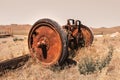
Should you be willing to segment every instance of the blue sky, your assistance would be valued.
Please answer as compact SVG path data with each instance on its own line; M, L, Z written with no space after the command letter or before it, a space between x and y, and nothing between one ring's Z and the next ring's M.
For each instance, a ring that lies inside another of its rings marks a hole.
M80 21L85 25L89 26L90 27L107 27L120 26L120 0L0 0L0 24L32 24L38 20L42 18L50 18L56 21L61 25L62 25L66 24L66 20L70 18L82 20Z

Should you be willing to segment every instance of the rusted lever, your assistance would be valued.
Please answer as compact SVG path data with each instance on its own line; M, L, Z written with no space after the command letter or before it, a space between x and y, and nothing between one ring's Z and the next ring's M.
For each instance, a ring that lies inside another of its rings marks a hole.
M41 48L42 50L43 58L46 59L47 57L47 46L45 42L46 41L40 41L42 42L38 42L38 48Z
M74 19L68 19L67 21L67 25L73 25L75 23Z
M78 29L78 33L77 38L78 48L79 46L83 47L85 43L81 29L81 21L80 20L76 20L76 22L75 23Z
M81 23L81 21L80 20L76 20L75 23L78 29L78 33L81 33L81 27L80 29Z

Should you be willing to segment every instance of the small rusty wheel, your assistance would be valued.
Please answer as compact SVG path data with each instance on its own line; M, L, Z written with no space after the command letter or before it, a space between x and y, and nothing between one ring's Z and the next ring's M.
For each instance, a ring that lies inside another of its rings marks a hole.
M54 21L50 19L41 19L37 21L32 27L29 33L28 40L28 45L31 55L36 58L40 61L42 65L49 66L56 65L54 64L59 64L59 65L63 63L63 62L67 56L67 45L66 43L67 39L66 35L62 30L60 26Z
M85 45L86 47L91 45L93 41L94 37L94 36L91 30L89 30L91 29L86 26L82 25L82 30L81 28L83 36L85 41Z
M88 26L82 25L81 24L81 29L82 33L85 43L85 45L86 47L91 45L93 41L94 37L93 33L92 32L90 29L91 28L86 27ZM73 35L76 35L78 33L78 29L76 29L73 33Z

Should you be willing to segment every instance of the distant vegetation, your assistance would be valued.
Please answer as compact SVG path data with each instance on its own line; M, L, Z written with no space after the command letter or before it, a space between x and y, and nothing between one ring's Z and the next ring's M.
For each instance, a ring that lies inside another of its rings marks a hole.
M20 25L16 24L12 24L10 25L0 25L0 32L5 33L5 32L9 32L10 34L17 35L28 35L28 33L31 27L32 26L28 24Z
M99 28L92 28L92 29L95 35L96 34L101 34L102 35L109 34L117 32L120 32L120 26L116 26L116 27L107 28L103 27Z
M7 32L11 32L11 34L16 35L28 35L30 29L32 25L26 24L20 25L16 24L13 24L9 25L0 25L0 33L1 31L4 32L2 31ZM120 32L120 26L116 26L118 27L107 28L103 27L99 28L90 28L92 29L94 34L109 34L117 32Z

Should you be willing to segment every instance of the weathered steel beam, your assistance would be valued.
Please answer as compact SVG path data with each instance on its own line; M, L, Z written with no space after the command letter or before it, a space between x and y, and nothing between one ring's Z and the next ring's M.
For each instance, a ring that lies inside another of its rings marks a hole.
M0 62L0 75L2 75L3 74L5 70L12 70L22 66L29 60L30 56L28 53L27 55L25 55L15 58L8 60L7 60Z

